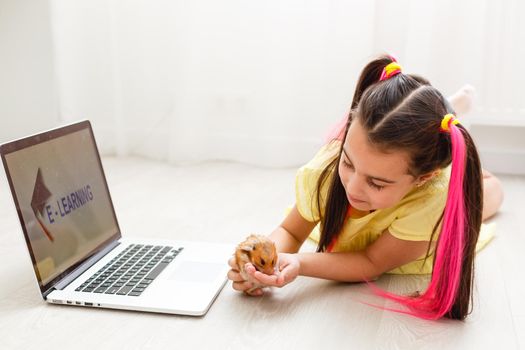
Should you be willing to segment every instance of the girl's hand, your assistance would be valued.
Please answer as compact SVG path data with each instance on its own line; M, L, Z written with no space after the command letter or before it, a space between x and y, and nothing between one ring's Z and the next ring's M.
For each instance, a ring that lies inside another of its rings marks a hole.
M234 290L240 291L252 296L262 296L263 292L262 288L258 288L250 292L247 292L254 286L253 282L244 280L239 271L239 267L237 265L234 257L229 259L228 263L232 269L228 272L227 277L233 282L232 286ZM254 268L252 264L251 266L255 271L255 266Z
M296 254L278 253L277 271L273 275L269 275L259 272L252 266L247 266L246 271L252 277L259 283L269 286L282 287L291 282L298 276L300 267L300 262Z

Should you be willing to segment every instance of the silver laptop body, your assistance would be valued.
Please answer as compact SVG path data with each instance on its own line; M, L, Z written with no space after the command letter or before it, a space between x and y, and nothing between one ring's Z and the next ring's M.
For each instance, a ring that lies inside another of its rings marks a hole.
M233 246L224 244L187 242L153 239L128 239L122 238L90 122L82 121L1 145L0 150L7 178L42 297L48 302L58 304L190 315L204 315L226 282L227 262L233 251Z

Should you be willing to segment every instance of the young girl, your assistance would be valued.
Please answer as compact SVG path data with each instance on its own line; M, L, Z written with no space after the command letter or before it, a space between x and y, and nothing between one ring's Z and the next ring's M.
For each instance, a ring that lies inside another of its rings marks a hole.
M477 151L469 134L454 116L451 106L443 96L422 77L402 73L401 68L389 55L371 61L361 73L346 124L334 140L323 147L313 159L299 170L296 179L296 204L282 223L270 236L278 249L278 272L267 276L248 263L245 268L253 280L264 285L281 287L291 282L299 275L349 282L374 280L383 273L412 274L432 273L430 284L424 293L408 297L394 295L374 288L377 293L407 306L409 315L433 319L444 317L463 320L470 311L472 292L474 257L482 220L496 212L501 202L501 185L487 172L485 183ZM246 291L252 287L252 281L245 281L232 258L229 262L232 269L228 274L235 290ZM316 253L296 253L319 222L320 234ZM251 295L262 295L262 289L256 289Z

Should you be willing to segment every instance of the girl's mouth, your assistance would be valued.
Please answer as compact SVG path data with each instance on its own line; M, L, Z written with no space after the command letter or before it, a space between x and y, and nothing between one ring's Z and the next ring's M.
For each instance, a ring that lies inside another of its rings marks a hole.
M348 198L350 202L357 203L365 203L365 201L359 200L355 198L348 195Z

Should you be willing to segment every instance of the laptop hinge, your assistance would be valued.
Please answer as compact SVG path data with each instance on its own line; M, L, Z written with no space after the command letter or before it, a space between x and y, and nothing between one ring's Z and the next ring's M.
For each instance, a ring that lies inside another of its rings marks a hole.
M105 247L100 251L88 259L77 268L47 291L44 295L45 298L51 291L56 290L61 290L67 286L79 276L87 270L97 262L104 256L121 243L118 241L113 241Z

